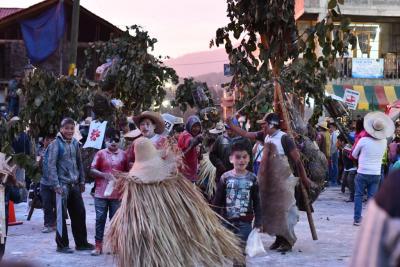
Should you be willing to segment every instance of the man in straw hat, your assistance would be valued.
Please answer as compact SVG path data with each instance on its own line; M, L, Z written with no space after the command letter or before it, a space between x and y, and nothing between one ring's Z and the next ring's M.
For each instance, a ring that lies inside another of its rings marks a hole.
M239 246L239 240L220 223L220 219L210 208L198 190L185 178L177 170L177 160L174 154L170 154L164 160L149 139L141 137L134 142L136 154L135 164L127 174L115 174L120 176L119 182L122 189L122 200L121 205L111 222L107 235L107 242L120 267L162 266L166 267L185 266L222 266L225 262L225 257L232 260L243 260Z
M140 115L132 117L135 124L140 131L142 136L146 138L150 139L153 144L157 149L161 149L164 145L167 139L162 135L165 129L165 124L163 119L159 113L151 111L143 111ZM132 164L135 160L135 156L134 145L132 144L127 151L128 161Z
M380 179L381 179L381 170L382 160L387 147L387 139L393 135L395 127L393 122L390 117L381 112L369 112L364 119L364 128L368 135L367 137L363 137L358 141L351 155L356 159L358 159L358 165L357 174L355 180L355 196L354 201L355 205L354 210L354 225L358 227L361 223L362 199L366 188L367 189L368 199L374 196L377 191Z

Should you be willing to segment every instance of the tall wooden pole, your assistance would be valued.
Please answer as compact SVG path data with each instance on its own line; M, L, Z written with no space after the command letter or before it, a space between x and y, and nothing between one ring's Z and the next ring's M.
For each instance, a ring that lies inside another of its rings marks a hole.
M79 24L80 4L80 0L75 0L73 1L72 22L71 32L70 47L71 45L70 52L69 69L68 73L70 76L75 74L76 67L77 49L78 44L79 28Z
M271 61L272 70L274 79L274 111L279 114L283 121L282 125L282 129L286 130L289 135L293 138L293 132L290 124L290 120L284 101L283 94L281 86L278 81L278 78L280 74L280 67L275 64L275 62ZM318 240L315 225L313 219L311 210L309 197L305 187L300 180L300 187L301 191L305 204L307 216L311 233L313 240ZM268 49L268 45L267 38L264 34L261 34L261 41L264 47L264 48Z

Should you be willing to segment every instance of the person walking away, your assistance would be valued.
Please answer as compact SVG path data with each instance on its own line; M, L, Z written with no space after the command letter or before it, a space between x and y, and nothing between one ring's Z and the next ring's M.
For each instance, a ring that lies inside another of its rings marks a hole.
M181 174L192 182L196 182L198 178L198 170L200 153L200 149L199 145L203 142L203 137L201 134L201 123L200 118L194 115L189 117L186 123L185 127L185 131L179 136L178 141L178 147L183 153L182 165L180 168Z
M357 168L355 163L351 156L351 150L352 148L350 144L348 144L346 139L342 134L338 136L338 145L342 150L343 160L344 170L342 176L342 191L344 194L346 185L349 189L350 193L350 197L345 201L348 202L354 202L354 180L357 173Z
M216 181L218 182L223 173L227 172L229 170L233 169L233 165L230 161L230 150L232 145L236 142L244 142L247 146L247 150L249 154L252 155L252 146L251 142L247 139L243 137L236 134L229 125L225 125L225 132L217 138L210 152L210 159L212 163L216 168ZM249 167L248 165L246 170L253 171L253 167L252 156L250 156ZM232 123L237 127L240 127L238 122L235 118Z
M336 126L333 122L329 124L330 144L330 155L329 174L329 178L330 186L336 186L338 181L338 176L339 172L338 165L339 156L339 152L337 148L337 132Z
M355 179L354 220L353 225L358 226L361 224L362 200L365 189L367 189L368 199L374 196L377 191L381 175L381 169L382 161L387 145L386 138L390 137L394 132L394 123L388 116L381 112L371 112L366 115L364 119L364 129L369 135L369 137L364 137L360 138L351 155L356 159L358 159L358 165L357 174Z
M51 183L56 193L57 217L57 229L56 234L57 252L64 253L73 253L73 251L69 246L69 242L66 222L67 210L70 217L72 231L75 242L75 250L93 250L95 247L87 241L86 214L85 208L81 194L85 191L85 180L81 154L77 140L73 138L75 126L74 120L70 118L64 118L61 123L61 128L55 139L48 147L49 154L48 161L49 175Z
M50 144L54 140L55 136L53 135L49 135L44 138L43 144L43 148L38 156L39 158L39 164L42 168L42 174L40 182L40 193L42 201L44 217L44 228L42 229L42 233L48 233L52 232L56 230L56 194L53 187L49 176L48 167L48 148Z
M129 171L127 155L123 150L119 149L120 137L118 132L115 131L106 136L106 149L103 149L97 152L91 166L91 172L95 179L96 186L95 193L95 197L94 201L95 203L96 221L95 250L92 251L91 255L96 256L102 254L103 248L103 243L104 231L107 218L107 212L109 215L109 220L111 220L117 210L120 206L120 202L121 196L117 189L113 186L116 182L116 178L112 174L113 171L125 172Z
M399 200L400 190L400 170L392 172L386 179L384 183L374 198L369 202L366 213L366 216L360 229L349 267L357 267L361 266L365 267L388 266L400 266L400 252L399 248L400 232L400 228L399 224L400 218L400 204Z
M331 157L330 149L331 147L330 142L330 138L329 129L326 121L322 121L317 124L317 130L318 130L316 142L321 152L325 155L328 162L329 165L330 163L330 155ZM327 178L329 179L329 174L328 172Z
M252 223L254 219L254 228L258 228L261 226L259 189L256 175L246 169L250 160L250 155L247 150L247 144L241 142L237 142L231 146L230 154L230 160L233 165L233 169L224 173L218 183L216 193L213 202L216 211L230 223L227 226L231 231L241 239L243 252L249 235L252 230Z

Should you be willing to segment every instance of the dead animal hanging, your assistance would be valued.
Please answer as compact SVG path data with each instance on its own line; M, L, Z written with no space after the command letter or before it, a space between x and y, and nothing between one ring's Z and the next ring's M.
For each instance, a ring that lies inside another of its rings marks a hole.
M303 136L298 140L298 142L307 175L317 186L309 189L309 199L312 204L317 198L324 189L325 185L326 175L328 171L328 164L327 160L325 156L319 149L316 144L313 143L310 138Z
M222 266L226 263L226 259L243 261L238 239L221 224L221 219L213 212L205 201L202 195L194 185L176 172L176 160L170 156L163 160L148 138L140 138L135 141L135 161L134 165L128 174L115 174L120 177L119 182L122 192L122 204L113 218L106 237L106 244L110 249L117 261L118 267L139 267Z
M298 181L298 178L293 176L288 161L285 156L280 156L275 145L271 143L265 143L260 169L258 174L259 190L261 203L262 217L262 230L270 235L284 237L292 246L296 240L296 236L294 232L294 226L298 220L298 214L294 192L295 187Z

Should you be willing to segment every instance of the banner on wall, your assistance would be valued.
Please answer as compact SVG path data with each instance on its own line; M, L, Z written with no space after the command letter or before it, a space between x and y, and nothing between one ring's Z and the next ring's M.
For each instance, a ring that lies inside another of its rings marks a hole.
M352 77L355 78L384 78L384 59L380 59L360 58L353 58L352 61Z

